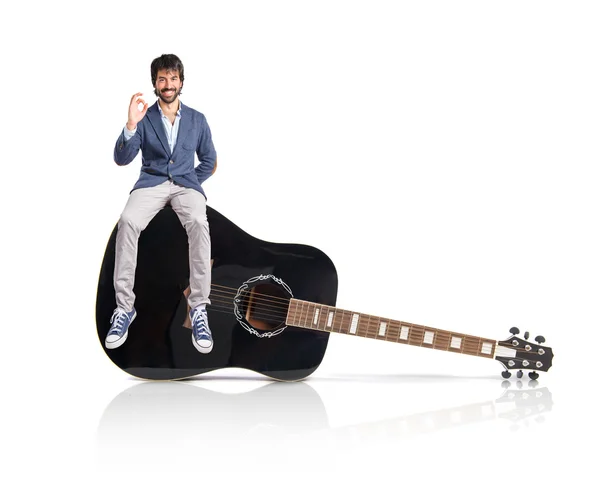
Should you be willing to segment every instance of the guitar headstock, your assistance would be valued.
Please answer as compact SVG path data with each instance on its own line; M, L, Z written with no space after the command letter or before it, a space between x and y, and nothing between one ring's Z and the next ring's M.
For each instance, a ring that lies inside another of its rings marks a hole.
M529 342L529 332L525 332L523 339L517 336L520 332L518 328L514 327L510 329L511 336L506 340L498 342L495 358L503 364L506 369L502 374L505 379L511 376L510 370L516 369L520 371L516 374L520 379L523 370L532 370L529 374L530 378L535 379L540 375L535 371L540 371L547 372L552 365L553 353L551 348L544 345L545 341L544 336L538 336L534 339L536 343Z

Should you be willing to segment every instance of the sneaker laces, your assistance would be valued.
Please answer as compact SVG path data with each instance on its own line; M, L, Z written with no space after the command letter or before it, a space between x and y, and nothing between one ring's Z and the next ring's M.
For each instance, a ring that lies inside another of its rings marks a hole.
M193 329L197 330L197 340L203 338L212 339L207 323L207 315L206 310L198 310L193 313Z
M123 310L119 308L116 308L110 320L110 324L111 323L116 320L115 328L114 332L118 332L122 331L122 328L124 324L125 320L128 316L128 314Z

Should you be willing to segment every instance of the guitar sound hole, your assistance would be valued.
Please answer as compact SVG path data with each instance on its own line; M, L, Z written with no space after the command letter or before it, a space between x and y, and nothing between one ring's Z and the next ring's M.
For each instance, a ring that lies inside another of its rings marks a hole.
M245 317L249 324L257 330L266 331L272 330L284 325L289 305L289 294L277 285L269 284L259 284L254 287L246 294L245 305Z

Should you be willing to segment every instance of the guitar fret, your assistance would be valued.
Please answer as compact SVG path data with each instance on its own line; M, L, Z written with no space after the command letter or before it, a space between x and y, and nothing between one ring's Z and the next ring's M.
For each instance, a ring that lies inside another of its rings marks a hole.
M480 340L478 338L465 336L463 342L463 353L471 355L478 355L479 349L479 344Z
M347 333L347 329L344 321L345 321L346 316L345 315L345 311L341 310L338 310L340 314L339 315L339 322L338 327L339 325L339 328L338 332L346 334Z
M333 324L333 320L335 313L335 311L331 311L331 309L328 313L326 327L331 328L332 328Z
M369 337L368 332L369 334L368 325L369 316L364 314L360 314L359 326L357 331L357 335L363 337Z
M371 321L373 316L369 315L362 315L366 320L365 326L363 328L363 336L367 338L375 338L372 334L372 325Z
M293 326L293 320L291 316L292 314L292 309L296 307L295 306L296 304L294 300L291 300L290 303L285 321L287 326L288 325L292 324Z
M304 328L309 328L310 326L310 311L311 303L306 301L303 325Z
M349 333L351 334L355 334L357 333L358 323L360 315L358 314L353 314L352 317L350 325Z
M333 322L335 314L335 310L337 310L333 307L330 307L328 311L326 323L324 328L328 331L333 331L332 326L333 328Z
M436 330L436 334L434 342L434 348L441 350L449 350L450 340L450 334L441 330Z
M317 327L318 329L318 323L319 319L320 309L317 305L315 308L313 319L313 326Z
M296 305L295 318L295 324L296 326L300 326L301 320L302 304L304 304L300 301L298 301Z
M322 310L323 306L319 304L319 305L316 306L315 312L313 316L313 329L317 329L318 330L320 329L319 324L321 318Z
M322 305L320 304L315 304L312 310L311 315L311 328L314 329L319 329L319 322L322 310Z
M311 329L316 330L318 330L318 326L319 318L321 311L321 305L316 303L313 307L311 314Z
M423 341L423 333L422 329L420 329L415 326L414 326L410 328L408 343L412 345L414 345L421 346Z
M368 316L365 314L359 314L358 329L357 327L356 334L359 336L364 337L368 337L368 328L367 330L368 325L365 319Z
M334 327L338 329L336 330L340 333L345 333L342 329L343 324L343 320L344 314L342 310L338 309L336 309L334 320Z
M308 310L309 302L304 301L302 304L301 320L300 325L302 328L306 328L306 323L308 319Z
M343 316L342 320L343 324L343 328L345 331L345 333L349 334L352 320L352 315L354 314L349 311L343 311Z
M302 307L303 303L302 301L298 301L296 309L295 323L295 326L300 326L301 324L301 319Z
M396 321L391 321L389 327L388 340L393 340L398 343L400 337L400 333L401 323Z
M380 318L379 318L375 316L370 316L369 327L370 325L369 331L372 335L371 336L372 338L377 339L379 335L379 328Z
M295 299L290 299L285 324L308 329L354 335L369 338L407 344L427 348L442 350L480 357L494 358L497 342L487 339L423 326L345 310L322 304Z
M381 337L385 337L385 332L385 328L387 328L387 324L383 323L381 318L379 317L375 317L375 321L373 324L373 328L374 338L376 339L380 339ZM382 328L382 324L384 329L384 333L382 336L381 334Z
M363 336L367 338L376 338L376 337L373 333L373 325L372 321L374 317L375 316L367 315L361 315L366 319L366 323L363 329Z
M351 327L354 314L350 311L344 311L343 322L343 326L345 330L346 333L350 334Z
M291 301L290 299L290 307L288 310L288 320L287 318L285 323L293 325L291 326L296 326L296 313L298 309L298 302L296 299L292 299Z
M361 315L361 336L366 337L368 337L368 315Z
M331 327L332 329L333 330L341 333L341 320L342 322L341 314L339 311L339 309L335 309Z
M326 324L328 315L331 309L327 306L321 306L321 310L319 319L318 324L318 329L322 331L326 330Z
M388 326L388 322L385 322L380 319L379 322L379 327L377 336L386 339L386 333Z
M308 303L308 306L306 318L306 328L311 329L312 329L313 325L313 317L315 309L315 304L312 303Z
M305 302L303 301L301 302L300 303L300 314L298 317L298 326L302 327L304 324L304 312Z
M462 351L462 345L463 339L460 337L456 336L452 336L451 340L450 347L459 351Z
M292 320L292 324L295 326L299 325L298 324L298 315L300 302L296 300L294 302L294 314Z
M493 356L494 348L495 344L491 341L485 340L483 342L481 338L480 340L481 344L481 354L479 355L485 355L483 356L491 357Z

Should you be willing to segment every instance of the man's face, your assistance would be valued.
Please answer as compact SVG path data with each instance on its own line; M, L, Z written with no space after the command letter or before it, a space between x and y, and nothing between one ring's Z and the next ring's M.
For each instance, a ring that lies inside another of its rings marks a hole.
M160 99L169 104L175 101L179 95L183 84L179 77L179 71L159 70L157 73L155 92Z

